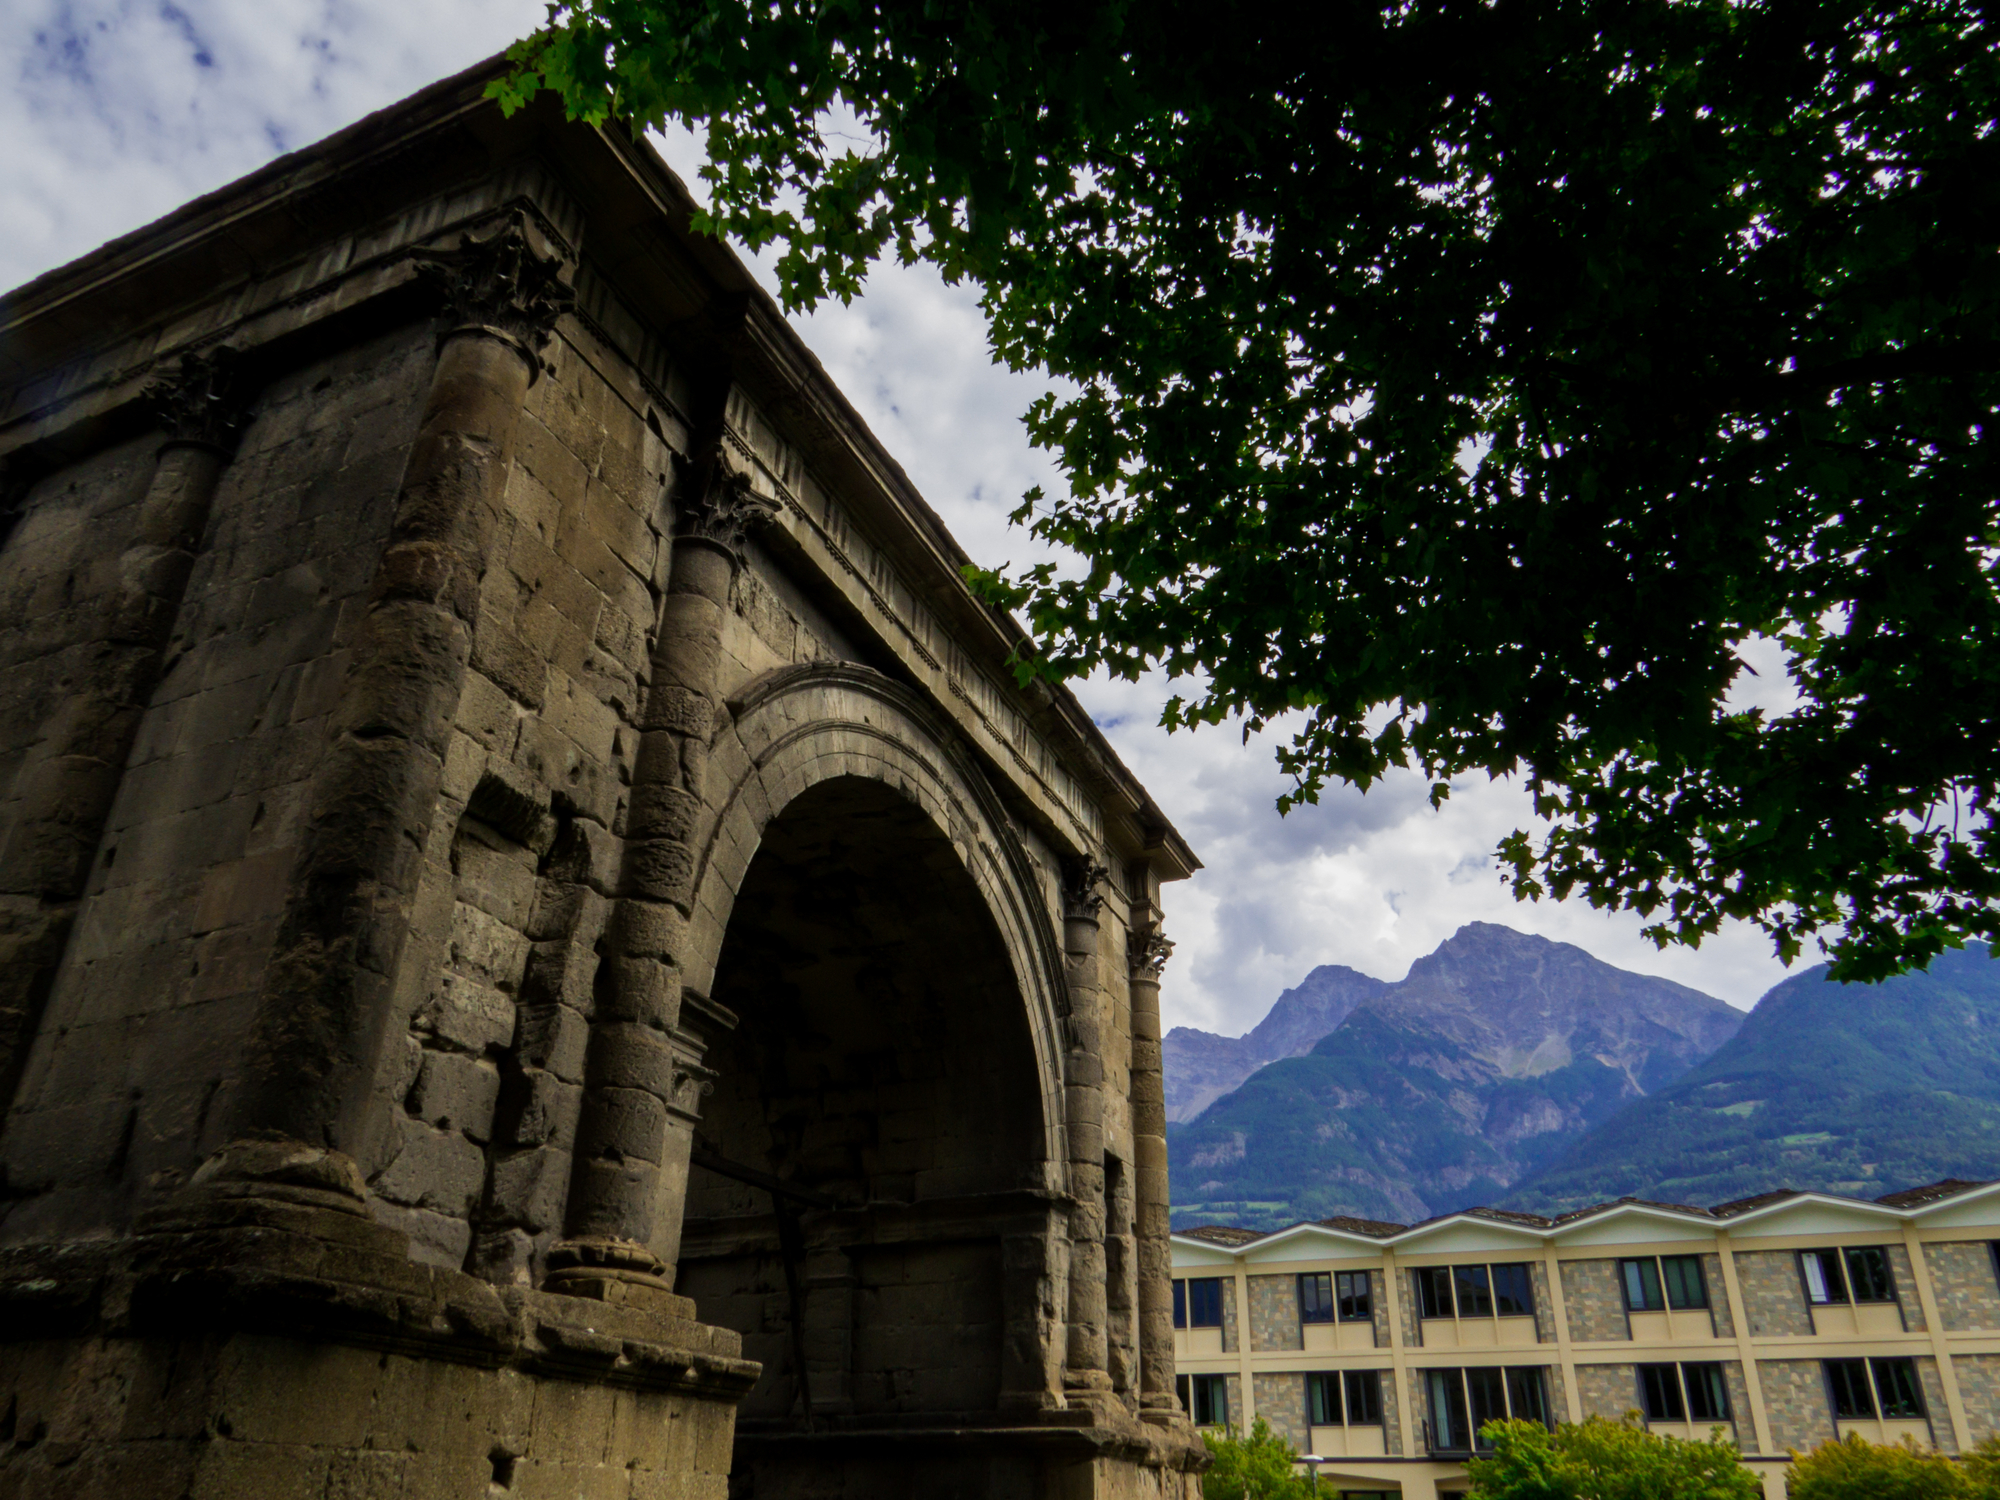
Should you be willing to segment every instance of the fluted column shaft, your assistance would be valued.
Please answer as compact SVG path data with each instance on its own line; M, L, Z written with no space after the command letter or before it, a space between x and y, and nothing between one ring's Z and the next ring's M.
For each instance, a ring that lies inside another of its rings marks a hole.
M1113 1400L1108 1365L1108 1294L1105 1249L1106 1213L1104 1157L1103 1048L1107 1004L1099 968L1101 867L1089 866L1073 874L1066 896L1065 951L1070 1011L1070 1049L1066 1069L1066 1112L1071 1196L1065 1394L1072 1405L1109 1405Z
M289 1142L319 1155L303 1167L298 1154L225 1147L204 1176L298 1176L347 1196L360 1196L360 1176L346 1156L365 1127L363 1112L389 1031L393 969L403 942L468 661L482 582L499 524L520 414L556 320L571 302L557 258L534 245L519 218L484 238L426 257L422 267L443 289L447 309L439 356L339 703L335 735L315 776L298 864L262 990L246 1080L231 1110L232 1141Z
M1130 983L1132 1067L1130 1100L1134 1134L1141 1409L1177 1410L1171 1302L1170 1210L1160 1004L1160 974L1169 945L1156 931L1136 945Z
M692 903L697 834L704 822L704 772L720 699L721 637L744 533L767 520L777 507L751 489L719 440L686 467L667 591L662 602L628 810L620 897L606 935L563 1241L550 1254L550 1288L594 1294L603 1278L640 1278L671 1288L697 1103L708 1077L699 1065L701 1041L681 1028L680 944Z

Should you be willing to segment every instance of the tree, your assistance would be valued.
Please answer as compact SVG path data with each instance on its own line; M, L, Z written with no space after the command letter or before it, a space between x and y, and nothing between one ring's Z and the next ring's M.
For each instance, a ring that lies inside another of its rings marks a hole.
M1653 1435L1632 1420L1617 1423L1595 1416L1581 1423L1563 1425L1552 1431L1538 1423L1512 1421L1489 1424L1482 1432L1493 1445L1492 1457L1470 1460L1471 1500L1761 1500L1762 1481L1742 1464L1734 1445L1719 1438L1694 1442Z
M578 117L706 126L712 230L772 246L789 306L854 295L875 258L923 259L980 287L997 357L1067 382L1026 414L1030 436L1058 458L1068 492L1028 495L1016 516L1086 565L976 575L989 597L1022 610L1039 644L1023 674L1170 673L1169 727L1287 719L1288 804L1414 766L1440 802L1460 776L1518 774L1553 831L1500 846L1517 897L1569 896L1644 913L1655 941L1697 943L1731 917L1761 923L1786 959L1817 938L1843 978L1877 979L2000 928L2000 618L1994 410L2000 401L2000 44L1979 0L1348 0L1310 7L1204 0L559 0L495 92L509 108L550 86ZM1731 704L1759 641L1782 653L1797 705L1772 713Z
M1289 1444L1272 1432L1262 1416L1255 1418L1247 1437L1239 1437L1232 1428L1219 1435L1207 1431L1201 1434L1213 1460L1202 1481L1203 1500L1313 1500L1313 1481L1295 1472L1296 1454Z
M1825 1442L1805 1454L1795 1453L1787 1487L1791 1500L1981 1500L1993 1493L1947 1457L1907 1438L1899 1445L1876 1445L1852 1434L1844 1440Z

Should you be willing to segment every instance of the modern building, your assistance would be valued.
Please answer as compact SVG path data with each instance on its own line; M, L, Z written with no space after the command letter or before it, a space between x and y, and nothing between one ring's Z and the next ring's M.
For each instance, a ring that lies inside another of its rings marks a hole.
M1322 1457L1321 1477L1351 1500L1426 1500L1462 1492L1483 1424L1504 1416L1554 1423L1636 1412L1652 1431L1699 1438L1719 1427L1760 1474L1771 1500L1783 1496L1787 1454L1851 1432L1886 1442L1907 1435L1955 1454L2000 1430L2000 1184L1948 1181L1870 1201L1812 1192L1778 1191L1707 1209L1626 1199L1553 1218L1473 1208L1414 1226L1340 1218L1264 1234L1222 1226L1184 1230L1172 1238L1178 1389L1198 1427L1264 1419L1300 1451Z

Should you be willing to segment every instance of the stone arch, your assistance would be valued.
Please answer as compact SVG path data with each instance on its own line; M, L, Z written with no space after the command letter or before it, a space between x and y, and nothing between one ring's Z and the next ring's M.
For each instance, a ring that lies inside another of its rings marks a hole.
M1034 1048L1046 1161L1058 1175L1064 1161L1064 1026L1068 1011L1052 879L1029 854L992 785L949 729L916 695L877 671L849 662L783 668L755 678L727 700L734 721L713 746L714 819L697 857L684 981L700 993L711 989L734 901L770 822L803 793L836 777L854 777L886 784L916 805L951 842L998 928L1012 968Z

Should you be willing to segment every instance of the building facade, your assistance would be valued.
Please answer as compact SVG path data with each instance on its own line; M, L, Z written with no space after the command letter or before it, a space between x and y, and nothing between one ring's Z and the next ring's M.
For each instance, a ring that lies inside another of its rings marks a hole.
M1188 1229L1173 1236L1177 1387L1197 1426L1264 1420L1299 1450L1322 1458L1321 1477L1357 1500L1425 1500L1461 1492L1482 1424L1505 1416L1554 1423L1636 1412L1649 1429L1685 1438L1722 1430L1780 1500L1788 1453L1853 1433L1892 1443L1905 1435L1955 1454L2000 1431L2000 1185L1951 1182L1869 1201L1812 1193L1780 1192L1708 1209L1625 1200L1552 1219L1480 1209L1411 1227L1340 1219L1263 1234L1225 1228Z
M1020 627L966 587L965 555L733 253L690 229L694 200L641 138L569 120L550 98L508 117L484 95L499 62L438 85L0 299L0 1500L309 1500L583 1495L632 1500L930 1495L1187 1500L1205 1455L1174 1400L1159 1023L1160 889L1196 863L1070 695L1014 678Z

